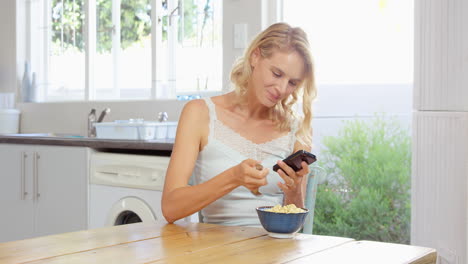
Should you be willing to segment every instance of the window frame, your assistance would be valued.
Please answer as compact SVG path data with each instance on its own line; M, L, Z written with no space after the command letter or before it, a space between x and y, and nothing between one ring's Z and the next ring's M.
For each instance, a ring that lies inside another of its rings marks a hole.
M177 95L196 94L200 95L207 94L211 94L223 91L223 87L216 87L216 90L202 91L175 91L175 86L166 90L161 92L166 87L158 87L158 71L156 70L159 57L157 52L157 48L162 41L162 22L157 21L165 15L162 9L162 0L150 0L152 21L151 28L151 87L149 93L149 97L138 99L128 98L108 99L97 99L94 83L95 68L93 62L96 58L96 16L90 16L85 14L96 13L96 0L84 0L82 9L85 13L83 24L83 40L86 44L83 51L85 68L84 83L83 89L84 95L82 98L75 100L64 100L66 99L51 100L48 94L50 76L49 71L50 64L49 51L51 47L51 22L49 21L51 16L51 0L38 0L25 2L25 15L26 19L25 28L25 45L26 47L25 60L29 62L31 66L31 72L37 72L38 90L38 95L37 102L42 102L46 103L55 102L64 102L113 101L133 101L167 99L176 99ZM169 76L175 76L175 72L177 68L175 60L171 60ZM168 0L168 10L172 11L178 4L179 0ZM173 55L177 47L174 45L169 45ZM30 40L37 39L40 44L35 46ZM178 31L172 26L168 30L172 32ZM42 10L35 15L34 16L33 10ZM223 17L221 11L215 15ZM222 10L222 1L219 1L220 8ZM111 0L120 3L122 0ZM221 71L220 79L222 79L223 72ZM116 81L114 76L114 90ZM161 96L161 94L166 94L166 96ZM221 26L221 35L223 34ZM114 11L118 11L119 7Z

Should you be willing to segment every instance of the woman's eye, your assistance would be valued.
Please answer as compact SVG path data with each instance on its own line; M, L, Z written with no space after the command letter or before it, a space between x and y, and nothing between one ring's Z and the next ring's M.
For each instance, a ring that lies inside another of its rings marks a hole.
M291 81L288 83L292 86L296 86L298 84L296 82L292 81Z
M281 74L277 73L273 71L274 72L272 72L275 77L281 77Z

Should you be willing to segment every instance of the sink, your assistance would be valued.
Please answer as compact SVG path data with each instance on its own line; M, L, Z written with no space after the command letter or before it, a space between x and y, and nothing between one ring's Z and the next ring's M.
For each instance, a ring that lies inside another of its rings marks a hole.
M8 134L11 136L30 137L39 137L58 138L86 138L83 136L75 134L57 133L23 133L21 134Z

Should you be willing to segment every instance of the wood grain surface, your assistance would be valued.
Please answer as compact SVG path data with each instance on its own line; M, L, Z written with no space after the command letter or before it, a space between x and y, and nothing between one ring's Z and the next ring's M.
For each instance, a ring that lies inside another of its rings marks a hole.
M188 223L168 224L164 222L148 222L96 229L62 234L4 243L0 243L0 264L14 263L47 264L62 263L191 263L327 263L413 263L417 264L436 263L437 255L435 249L405 245L368 241L356 241L350 238L297 234L293 239L279 239L270 237L264 228L227 226L197 223Z

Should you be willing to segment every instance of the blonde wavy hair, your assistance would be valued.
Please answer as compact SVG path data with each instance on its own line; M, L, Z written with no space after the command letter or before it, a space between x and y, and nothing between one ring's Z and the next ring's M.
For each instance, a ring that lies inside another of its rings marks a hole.
M272 25L258 35L252 42L242 57L238 59L234 65L230 76L231 80L234 85L234 91L238 96L240 104L247 99L245 98L248 85L252 72L250 61L253 52L258 48L263 58L270 58L274 52L278 51L285 52L298 52L304 60L304 67L305 71L304 78L292 94L275 105L270 114L271 120L278 123L278 128L282 131L290 129L295 120L300 122L296 135L296 137L300 143L308 146L312 146L312 130L311 126L312 116L312 102L316 96L316 90L313 64L306 33L300 27L292 27L285 23L277 23ZM302 108L303 116L301 117L294 111L293 107L302 95Z

